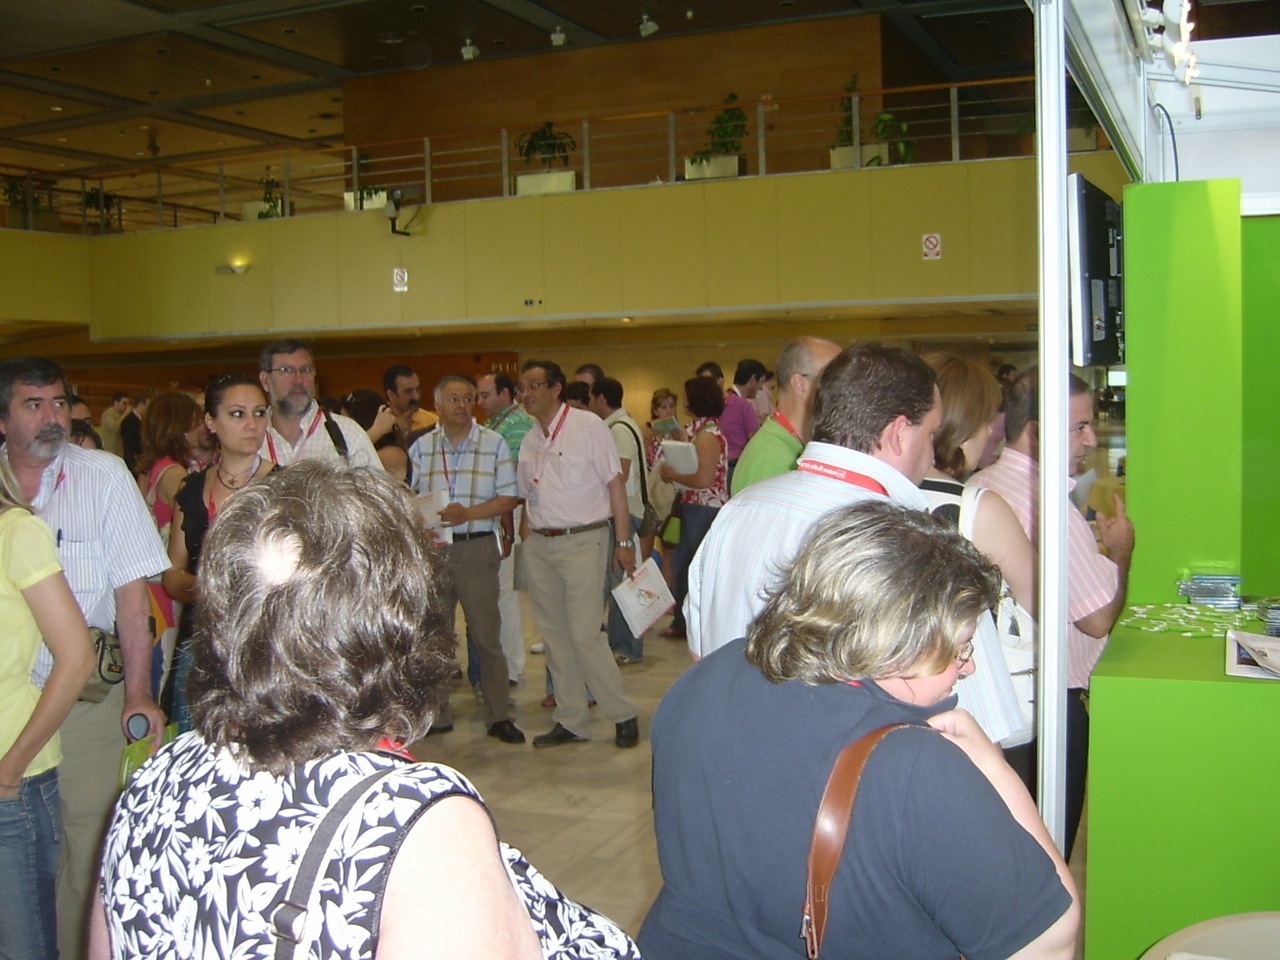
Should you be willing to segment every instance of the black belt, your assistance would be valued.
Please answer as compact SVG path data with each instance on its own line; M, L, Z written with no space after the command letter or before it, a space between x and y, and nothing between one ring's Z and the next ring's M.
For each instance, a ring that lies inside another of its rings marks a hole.
M485 531L487 532L467 533L453 533L453 542L474 540L495 535L493 531Z
M552 538L591 531L608 527L610 520L606 519L592 523L565 528L534 528L532 532L541 536Z

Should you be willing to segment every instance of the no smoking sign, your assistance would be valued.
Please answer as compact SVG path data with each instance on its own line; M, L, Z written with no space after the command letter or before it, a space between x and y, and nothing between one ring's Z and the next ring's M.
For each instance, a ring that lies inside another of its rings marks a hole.
M922 258L925 260L940 260L942 256L941 233L927 233L922 235Z

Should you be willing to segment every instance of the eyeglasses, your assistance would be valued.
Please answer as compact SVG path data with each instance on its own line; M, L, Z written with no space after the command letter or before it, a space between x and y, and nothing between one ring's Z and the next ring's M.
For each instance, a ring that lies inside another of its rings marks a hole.
M542 380L544 381L530 381L523 384L524 389L528 390L533 389L537 389L549 386L549 381Z
M279 374L285 377L291 377L296 374L306 377L314 376L316 372L314 365L307 364L297 367L290 365L282 365L277 367L269 368L267 372Z
M970 639L957 649L955 656L955 660L960 667L964 666L972 660L974 653L974 641Z

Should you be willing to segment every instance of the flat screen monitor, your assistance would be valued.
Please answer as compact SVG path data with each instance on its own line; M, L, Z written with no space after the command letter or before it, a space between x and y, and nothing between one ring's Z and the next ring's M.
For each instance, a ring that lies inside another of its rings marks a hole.
M1123 246L1122 206L1078 173L1068 176L1068 249L1071 361L1079 367L1124 363Z

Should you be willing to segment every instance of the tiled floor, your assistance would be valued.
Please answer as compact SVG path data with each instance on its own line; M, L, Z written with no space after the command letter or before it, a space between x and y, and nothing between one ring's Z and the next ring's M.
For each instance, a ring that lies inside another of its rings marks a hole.
M634 936L660 886L651 814L649 722L662 694L690 663L686 644L658 638L654 629L647 636L644 662L622 668L626 694L638 707L642 740L637 748L622 750L613 745L614 726L603 717L593 717L592 742L535 750L529 745L508 745L486 735L481 708L465 680L454 681L454 731L422 740L411 748L416 757L448 763L470 778L486 801L498 825L501 838L522 850L533 864L564 891L614 919ZM538 706L544 694L544 656L529 653L525 675L512 693L517 723L530 738L551 728L551 710ZM537 642L527 604L525 618L527 645Z

